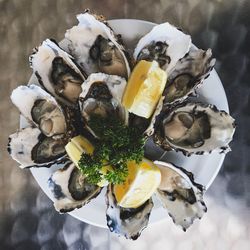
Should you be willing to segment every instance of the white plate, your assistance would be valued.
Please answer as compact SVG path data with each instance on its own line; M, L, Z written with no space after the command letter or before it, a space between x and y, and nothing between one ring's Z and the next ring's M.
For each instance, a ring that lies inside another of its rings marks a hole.
M224 154L213 153L205 156L198 156L184 157L181 153L169 152L164 155L163 159L168 159L168 161L172 162L194 173L195 181L202 184L207 188L209 187L218 173L224 159ZM111 20L109 23L116 33L121 34L125 43L129 48L133 48L133 47L141 36L150 31L155 24L146 21L127 19L122 19L118 20ZM106 214L105 193L106 189L104 188L102 192L98 197L82 208L69 213L74 217L80 220L96 226L106 228ZM221 82L215 70L213 70L208 79L207 78L199 91L199 100L216 105L220 109L224 110L228 112L228 105L226 96ZM51 168L30 169L33 175L39 185L49 198L53 200L52 194L48 188L47 181L50 176L59 166L54 166ZM166 211L156 203L150 217L150 224L168 216Z

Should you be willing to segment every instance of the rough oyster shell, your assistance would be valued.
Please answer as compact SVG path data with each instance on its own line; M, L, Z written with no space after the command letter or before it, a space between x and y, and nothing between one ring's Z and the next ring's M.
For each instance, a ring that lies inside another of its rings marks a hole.
M170 24L166 22L167 23L160 24L154 27L150 32L140 39L134 51L134 58L136 61L141 60L146 60L151 61L155 60L158 62L162 69L166 70L167 74L171 71L176 64L178 60L182 58L189 51L191 44L191 40L190 36L185 34Z
M127 59L125 53L123 46L119 43L112 30L107 24L104 20L100 20L95 16L86 12L77 16L79 24L68 30L65 35L64 47L65 47L67 51L75 57L77 62L88 75L92 73L101 72L113 75L117 75L128 78L130 74L130 67Z
M30 62L34 72L41 86L45 88L45 89L59 100L64 103L68 105L74 105L77 103L79 95L81 91L81 85L85 78L83 74L73 61L73 58L67 53L60 48L54 41L47 39L37 49L30 57Z
M229 143L232 139L235 129L235 120L228 114L224 111L219 111L214 105L199 103L182 103L167 110L163 110L158 119L155 128L154 141L164 149L169 150L174 149L174 150L183 152L185 155L210 153L214 150L220 151L221 154L230 151Z
M125 79L121 77L113 75L109 75L102 73L95 73L90 75L87 79L82 85L82 92L80 95L80 109L84 118L88 122L90 114L98 114L105 117L109 115L116 116L122 120L126 125L128 121L128 113L122 105L121 102L124 91L127 83Z
M160 185L156 192L157 197L158 197L162 204L167 210L170 216L173 220L175 224L180 225L184 231L192 225L194 220L198 218L200 219L207 210L207 208L203 200L204 187L202 185L195 183L192 173L189 172L181 168L177 167L172 164L164 162L158 161L153 162L158 166L161 172L162 180Z
M128 239L136 240L140 235L143 229L147 227L150 214L153 207L153 203L151 199L145 202L144 204L137 208L123 208L118 205L111 185L109 185L108 188L106 198L107 207L106 216L107 220L107 224L111 232L114 232L120 235L124 236Z
M35 167L49 167L54 163L62 161L65 155L65 149L64 147L67 142L62 139L55 139L51 137L45 137L38 128L27 127L27 128L22 129L11 135L9 137L8 151L12 157L14 159L21 164L20 168Z
M201 86L203 80L209 76L210 72L213 68L216 60L212 58L212 54L211 49L204 51L200 49L191 48L189 52L184 57L180 59L169 74L166 86L163 94L165 97L164 103L168 104L172 104L176 102L181 102L185 99L190 95L193 94L196 89Z
M99 186L87 183L85 177L75 165L71 162L68 162L63 169L60 169L53 173L51 177L49 178L48 183L50 189L53 194L55 199L54 204L55 209L61 213L65 213L81 207L87 204L90 200L94 198L100 193L101 189Z
M54 98L49 94L38 86L34 85L28 86L20 86L13 90L11 95L11 99L13 103L19 110L24 117L34 124L40 129L42 133L48 137L55 136L62 136L66 133L67 127L65 116L63 111Z

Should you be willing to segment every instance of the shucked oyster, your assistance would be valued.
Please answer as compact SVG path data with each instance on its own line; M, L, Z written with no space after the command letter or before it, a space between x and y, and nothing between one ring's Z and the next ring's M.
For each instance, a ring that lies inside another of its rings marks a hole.
M118 75L123 77L128 78L130 73L130 69L128 61L125 55L125 51L122 45L120 45L112 30L102 18L102 20L96 16L92 15L86 12L77 16L79 24L70 29L66 31L65 37L64 46L67 51L75 57L77 62L88 75L92 73L101 72L112 75Z
M185 155L196 154L201 154L217 150L221 152L226 152L230 149L228 145L232 139L235 129L235 123L232 117L224 111L219 111L215 106L199 103L183 103L167 110L163 110L159 117L155 130L154 139L156 143L166 150L173 149L177 151L182 151Z
M78 168L76 168L74 164L70 162L65 165L65 167L54 172L48 181L49 187L53 194L55 199L54 203L55 209L61 213L65 213L81 207L88 203L92 199L94 198L100 193L101 189L99 186L91 184L87 182L85 177Z
M21 164L20 168L33 167L49 167L56 162L60 162L63 159L66 152L64 147L67 142L65 139L53 139L52 137L48 137L44 136L38 128L27 127L27 128L22 129L13 134L9 136L8 150L13 159L14 159Z
M189 50L191 45L191 40L190 36L185 34L173 26L166 22L167 23L160 24L156 26L148 33L140 39L134 51L134 58L136 61L143 60L151 61L156 60L159 64L162 69L166 70L167 74L171 71L176 64L178 60L182 58Z
M81 85L85 78L83 74L73 61L73 58L67 53L60 48L54 41L47 39L38 48L35 53L30 56L30 62L34 72L39 82L45 89L59 100L64 103L68 105L74 105L77 103L79 95L81 91Z
M200 86L204 79L208 77L215 63L215 59L212 57L212 53L210 49L204 51L200 49L196 49L192 48L185 57L181 58L173 68L169 75L166 86L164 91L163 96L165 96L164 103L168 104L176 102L181 102L196 90Z
M127 124L128 117L128 113L121 104L122 96L126 86L126 80L118 76L111 75L107 75L103 73L96 73L90 75L86 81L82 85L82 92L80 95L80 109L84 118L88 122L90 115L96 114L100 115L104 117L111 116L116 116Z
M14 90L11 95L11 100L16 106L24 117L34 124L42 131L42 133L48 137L54 136L61 137L65 135L67 130L67 126L65 116L63 111L54 98L45 91L39 87L35 85L28 86L20 86Z
M162 180L160 185L156 193L162 204L167 210L169 214L172 218L175 224L180 225L184 231L190 226L196 218L200 219L207 210L206 206L203 200L204 187L202 185L195 183L192 173L168 163L157 161L153 163L155 163L159 168L161 172Z
M147 201L142 205L137 208L123 208L118 205L111 185L109 185L108 188L106 197L107 209L106 214L107 220L107 224L111 232L114 232L120 235L122 235L129 239L136 240L140 235L143 229L147 227L150 214L153 207L153 203L151 199Z

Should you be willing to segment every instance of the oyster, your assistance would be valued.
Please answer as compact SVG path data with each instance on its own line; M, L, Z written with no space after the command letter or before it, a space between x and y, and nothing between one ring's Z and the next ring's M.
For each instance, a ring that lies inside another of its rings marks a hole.
M134 58L136 61L143 60L151 61L156 60L159 64L162 69L166 70L167 74L171 71L176 64L178 60L182 58L189 51L191 44L191 40L190 36L185 34L170 24L166 22L167 23L160 24L156 26L148 33L140 39L134 51Z
M162 181L159 187L156 192L156 194L163 206L167 209L170 216L173 220L175 224L179 225L185 230L192 225L193 221L197 218L201 219L202 215L208 210L203 200L204 187L202 185L195 183L192 173L189 172L181 168L177 167L172 164L164 162L156 161L154 163L158 166L161 172Z
M110 115L112 116L116 116L122 120L126 125L128 121L128 114L124 107L121 104L122 96L126 86L126 80L118 76L113 75L109 75L102 73L95 73L90 75L86 81L82 85L82 92L80 95L80 109L84 118L88 122L90 115L97 114L106 117Z
M107 207L106 215L107 219L107 224L111 232L114 232L120 235L122 235L129 239L136 240L140 235L143 229L147 227L150 214L153 207L153 203L151 199L145 202L144 204L137 208L123 208L118 205L111 185L108 186L106 199Z
M53 194L55 199L54 203L55 209L61 213L65 213L81 207L88 203L92 199L94 198L100 193L101 189L99 186L91 184L87 182L85 176L81 172L72 162L68 162L63 169L58 170L52 174L48 181L49 187Z
M44 136L38 128L27 127L27 128L22 129L11 135L9 137L8 151L12 157L14 159L21 164L20 168L35 167L50 167L53 163L59 162L63 160L65 154L65 150L64 146L68 142L63 139L56 139L49 137Z
M28 86L20 86L13 91L11 97L12 102L14 103L24 117L34 124L40 129L42 133L48 137L54 136L61 137L66 133L67 129L66 121L64 113L62 109L58 104L54 98L45 91L38 86L34 85Z
M200 86L204 79L208 77L210 73L214 66L216 60L212 57L212 53L210 49L206 51L199 49L192 48L182 59L180 59L169 74L166 86L163 94L165 97L164 103L168 104L176 102L181 102L195 91Z
M127 59L125 54L125 50L122 45L118 43L118 39L115 36L112 30L103 19L86 12L77 16L79 24L68 30L65 35L65 40L63 45L67 51L75 57L77 62L88 75L92 73L101 72L112 75L118 75L127 78L130 74L130 67Z
M72 57L58 46L54 41L47 39L38 48L35 53L30 56L30 62L34 72L41 86L63 103L73 106L77 103L79 95L81 91L81 85L85 78L83 74L73 61Z
M167 110L163 110L159 117L155 127L154 141L164 149L167 150L173 149L177 151L181 151L188 156L194 153L197 154L210 153L214 150L218 150L225 153L230 151L229 143L232 139L235 129L235 121L231 116L224 111L220 111L213 105L198 103L182 103Z

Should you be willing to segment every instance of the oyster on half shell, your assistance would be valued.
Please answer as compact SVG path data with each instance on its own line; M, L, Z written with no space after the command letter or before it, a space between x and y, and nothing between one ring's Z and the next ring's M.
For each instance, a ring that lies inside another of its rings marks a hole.
M148 224L149 218L153 205L152 199L150 199L143 204L137 208L123 208L118 205L114 194L112 185L109 185L108 188L106 198L107 208L106 215L107 221L107 225L111 231L124 236L128 239L136 240L141 234L142 230L146 228Z
M128 113L122 105L121 102L122 96L125 89L127 83L125 79L121 77L113 75L109 75L102 73L95 73L90 75L86 81L82 85L82 91L80 95L80 109L82 114L87 124L89 120L91 115L95 114L100 115L103 117L111 116L115 116L121 120L127 125L128 119Z
M62 137L66 134L67 130L66 118L64 112L60 106L55 99L49 94L38 86L34 85L30 85L28 86L19 86L18 88L14 89L11 95L11 100L16 106L24 117L30 122L35 125L40 129L42 133L48 137Z
M212 56L211 48L206 51L199 49L191 48L189 52L184 57L179 60L173 68L169 75L165 89L162 96L165 96L164 103L169 105L177 102L181 102L186 99L189 95L194 94L196 89L201 86L204 79L208 77L210 73L214 66L216 60Z
M162 204L164 208L166 208L170 216L173 220L175 224L180 225L184 231L193 224L193 221L198 218L199 220L207 210L207 208L203 200L204 187L202 185L195 183L192 173L189 172L181 168L177 167L172 164L164 162L158 161L153 162L158 166L161 172L162 179L161 183L156 192L156 196L158 197Z
M130 74L130 68L128 60L125 54L126 54L125 50L119 42L112 29L108 25L104 19L86 12L76 16L79 22L78 25L68 30L65 35L65 41L63 42L63 46L68 52L76 58L76 61L89 76L92 73L101 72L112 75L118 75L127 78Z
M55 209L61 213L65 213L81 207L85 205L92 199L96 197L101 191L101 187L91 184L87 182L85 176L81 172L72 162L67 162L63 169L60 169L53 173L51 177L49 178L48 183L50 189L55 199L54 204Z
M64 146L66 145L67 141L62 138L55 139L52 137L47 137L41 133L41 131L37 128L29 127L22 129L11 135L9 137L8 151L12 157L14 159L21 164L20 168L35 167L49 167L57 162L61 162L66 154Z
M151 61L156 60L159 64L161 68L165 70L168 74L173 68L176 64L178 60L182 58L189 51L191 44L191 40L190 36L185 34L167 22L162 24L157 25L148 33L140 39L134 51L134 58L136 61L143 60Z
M73 106L77 104L78 98L81 91L81 85L85 78L84 74L74 62L72 57L58 46L54 41L47 39L40 45L30 57L30 61L32 69L38 80L41 86L54 96L58 100L68 105Z
M185 155L210 153L215 150L225 153L230 151L229 143L232 139L235 129L235 121L231 116L224 111L220 111L213 105L198 103L193 103L182 103L171 108L163 110L156 123L154 137L154 141L164 149L169 150L174 149L174 150L183 152Z

